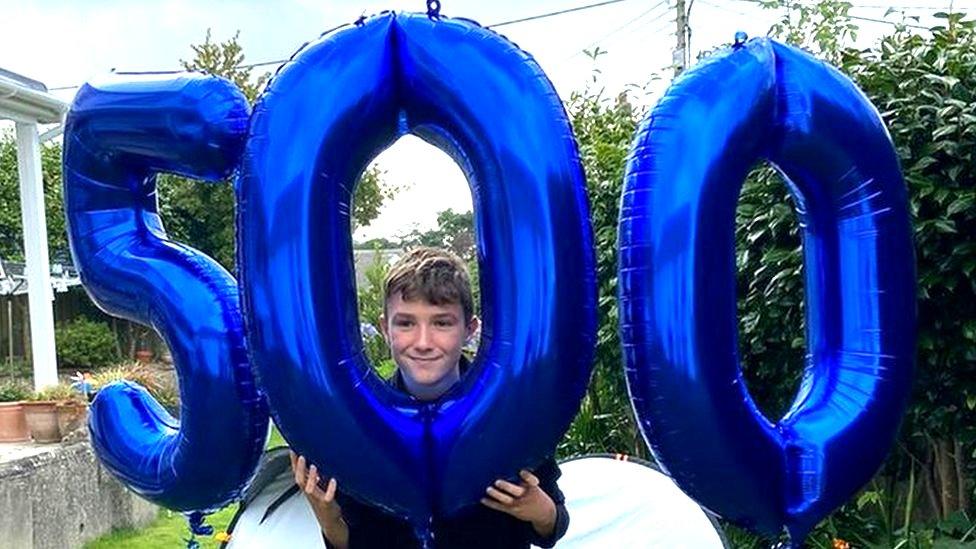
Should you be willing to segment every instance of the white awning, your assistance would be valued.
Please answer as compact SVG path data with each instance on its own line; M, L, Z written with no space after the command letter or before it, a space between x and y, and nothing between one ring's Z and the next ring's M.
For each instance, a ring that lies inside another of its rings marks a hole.
M66 103L49 94L44 86L26 78L4 71L0 70L0 119L5 118L19 122L49 124L60 123L68 108Z

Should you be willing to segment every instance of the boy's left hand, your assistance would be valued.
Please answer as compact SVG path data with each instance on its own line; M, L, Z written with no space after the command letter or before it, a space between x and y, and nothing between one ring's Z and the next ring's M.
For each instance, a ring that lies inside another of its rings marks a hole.
M482 504L492 509L506 513L519 519L531 523L536 532L543 537L550 535L554 529L556 518L556 507L549 495L539 487L539 479L527 470L522 470L519 474L522 480L518 485L500 479L486 489L487 497L481 499Z

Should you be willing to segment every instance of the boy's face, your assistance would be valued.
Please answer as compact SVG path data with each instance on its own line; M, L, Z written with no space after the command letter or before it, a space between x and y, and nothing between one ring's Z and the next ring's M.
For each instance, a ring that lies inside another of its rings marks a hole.
M381 319L382 330L391 349L393 358L402 374L407 389L415 397L422 400L434 400L444 394L459 378L459 363L462 348L469 337L477 330L478 318L473 318L466 324L461 304L434 305L422 299L406 301L398 293L388 299L386 305L386 317Z

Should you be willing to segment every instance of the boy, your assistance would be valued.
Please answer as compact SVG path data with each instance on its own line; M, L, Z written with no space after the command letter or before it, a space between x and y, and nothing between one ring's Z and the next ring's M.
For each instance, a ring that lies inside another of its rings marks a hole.
M479 320L474 314L470 282L464 265L455 254L432 248L417 248L408 253L391 268L386 280L381 331L390 347L397 370L390 382L393 387L424 401L437 400L457 383L469 365L461 353L463 345L478 330ZM528 548L530 543L550 548L566 533L569 517L556 481L561 472L550 457L532 472L522 469L519 484L498 480L486 489L481 505L450 519L433 522L434 542L436 548ZM315 465L307 469L305 459L292 453L292 463L296 484L303 489L321 527L327 547L341 549L377 548L392 549L420 547L406 522L348 498L338 491L334 477L322 490Z

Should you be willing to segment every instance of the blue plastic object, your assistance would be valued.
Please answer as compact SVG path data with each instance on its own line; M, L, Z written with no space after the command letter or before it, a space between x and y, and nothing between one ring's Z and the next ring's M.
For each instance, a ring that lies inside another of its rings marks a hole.
M890 139L876 110L846 76L802 51L766 39L750 41L715 54L680 77L640 125L628 160L619 226L619 279L621 330L629 390L643 432L656 458L683 490L712 511L748 527L772 534L787 530L796 548L816 523L849 498L877 471L893 441L910 394L915 346L915 273L906 189ZM802 383L790 412L774 423L755 407L742 378L737 344L734 223L737 195L750 168L765 159L782 173L793 196L802 230L806 287L807 364Z
M589 380L596 328L594 255L583 174L571 128L559 98L537 64L514 44L470 21L418 14L384 13L326 35L297 53L275 76L254 111L238 188L240 271L251 355L278 425L291 446L352 495L409 519L422 537L432 516L449 515L478 502L488 484L501 477L514 478L520 468L534 466L552 452L575 415ZM373 373L363 352L357 309L349 217L355 182L371 159L406 133L413 133L449 153L466 172L474 199L482 300L483 331L479 354L458 389L429 404L395 392Z
M236 281L225 269L204 254L168 238L158 213L155 174L164 171L212 181L228 177L239 161L248 119L247 101L230 81L200 75L164 76L119 74L81 87L67 117L64 142L64 197L70 247L84 286L92 300L107 313L152 327L164 338L173 356L180 384L181 412L178 422L139 385L126 381L102 387L91 405L89 425L96 454L110 471L146 499L173 510L206 512L220 507L236 498L258 463L268 429L267 405L255 385L244 344L244 330Z

